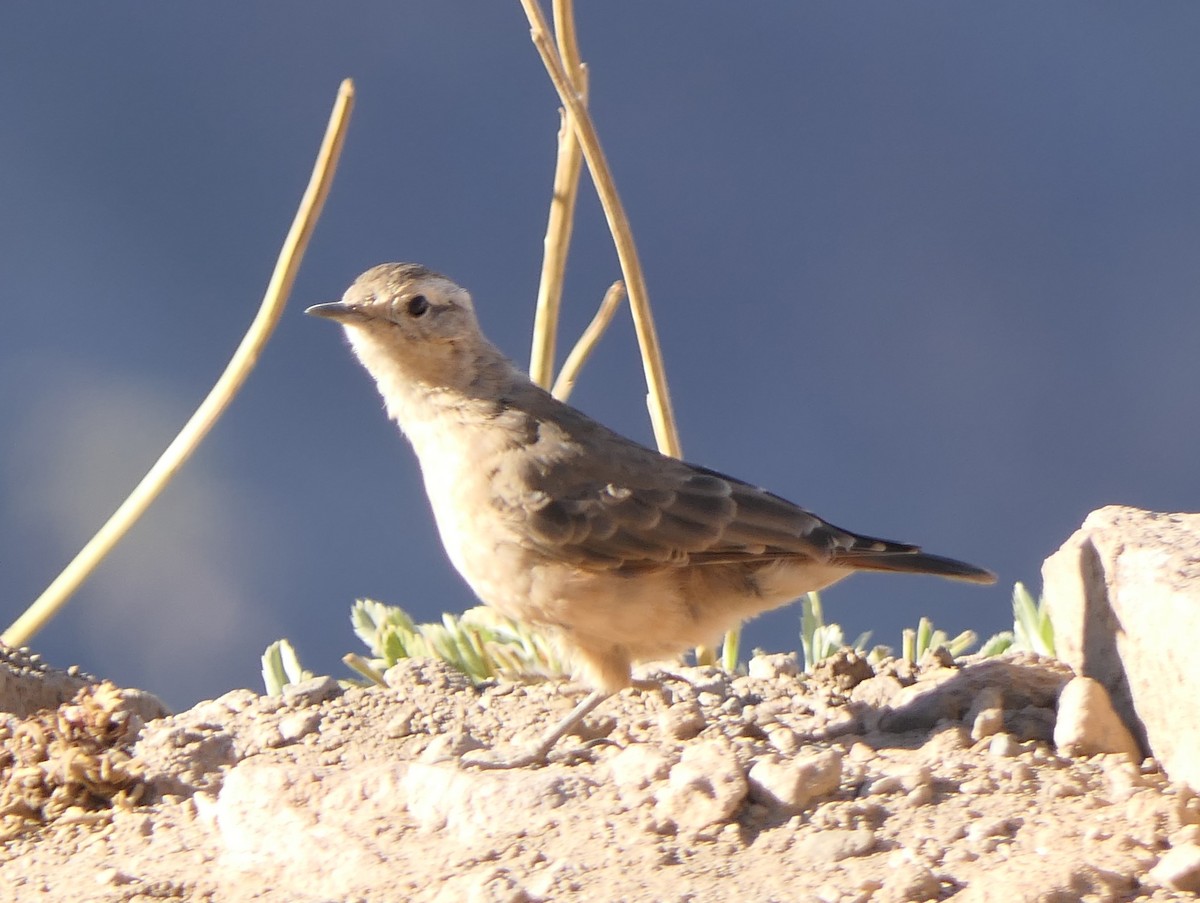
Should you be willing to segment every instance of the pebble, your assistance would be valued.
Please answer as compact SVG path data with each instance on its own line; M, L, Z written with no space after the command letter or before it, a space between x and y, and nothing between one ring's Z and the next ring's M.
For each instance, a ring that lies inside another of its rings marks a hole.
M1158 884L1173 890L1196 894L1200 894L1200 845L1193 843L1187 843L1172 847L1149 872L1149 877Z
M791 855L801 862L809 863L814 867L826 867L829 863L866 855L874 849L876 842L874 831L865 828L851 829L830 828L811 833L797 841L793 848Z
M713 824L727 820L739 807L747 795L749 788L746 778L731 746L725 742L714 740L688 746L678 761L670 770L666 786L656 794L658 811L682 829L696 831Z
M672 766L678 760L673 760L660 748L647 744L632 744L619 752L608 761L610 775L619 788L644 789L656 782L666 779Z
M747 673L750 678L762 680L767 680L782 677L796 677L800 672L797 653L767 654L760 653L752 657L747 666Z
M321 718L319 712L296 712L280 719L278 726L279 734L284 741L293 742L317 730L320 724Z
M1053 734L1055 747L1065 754L1076 757L1085 757L1102 753L1120 753L1129 757L1132 762L1141 762L1141 755L1139 745L1118 715L1104 686L1092 678L1075 677L1065 685L1059 697L1058 715Z
M812 755L787 759L771 756L758 759L750 769L748 777L752 797L762 803L790 811L802 810L814 800L829 795L838 789L842 773L842 755L833 749Z
M994 734L988 746L989 754L995 757L1009 758L1018 756L1022 751L1021 746L1011 734L1004 732Z
M689 740L695 737L703 731L707 724L704 713L695 700L686 700L672 706L660 714L659 719L660 726L664 733L677 740Z

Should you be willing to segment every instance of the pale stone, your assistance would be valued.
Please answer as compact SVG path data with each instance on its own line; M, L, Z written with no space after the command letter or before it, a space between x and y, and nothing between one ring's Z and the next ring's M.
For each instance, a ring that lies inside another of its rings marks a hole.
M1157 883L1174 890L1196 894L1200 894L1200 846L1189 842L1175 847L1166 853L1149 873L1149 877Z
M657 795L658 812L685 830L697 830L726 820L738 809L749 791L746 777L731 748L723 742L714 740L687 747L677 764L671 768L666 785Z
M1105 688L1097 681L1087 677L1073 678L1064 688L1059 699L1058 717L1054 731L1054 742L1059 751L1065 755L1081 757L1112 753L1124 754L1135 762L1141 759L1139 745L1118 715Z
M1172 778L1200 789L1200 668L1196 667L1195 651L1200 641L1200 514L1165 514L1112 505L1091 513L1077 532L1042 566L1045 594L1054 625L1057 654L1081 675L1098 680L1108 691L1116 709L1143 749L1153 754Z
M836 750L827 750L818 754L788 759L777 757L764 757L755 762L748 775L751 793L755 800L790 811L802 810L812 801L836 791L840 783L842 770L842 757Z
M794 677L798 675L800 669L796 653L782 653L772 654L760 653L753 656L748 663L747 672L749 677L757 679L773 679L779 677Z

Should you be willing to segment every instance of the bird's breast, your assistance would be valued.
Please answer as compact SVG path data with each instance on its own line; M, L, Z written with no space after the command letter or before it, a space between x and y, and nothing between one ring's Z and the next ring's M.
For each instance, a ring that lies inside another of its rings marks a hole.
M516 559L523 553L515 532L518 528L511 510L498 495L518 491L520 487L506 487L511 478L507 463L512 454L512 444L504 430L481 427L470 420L450 417L429 425L422 425L406 430L419 459L425 487L444 548L453 565L482 600L500 606L501 588L512 588L523 580L517 572L524 566Z

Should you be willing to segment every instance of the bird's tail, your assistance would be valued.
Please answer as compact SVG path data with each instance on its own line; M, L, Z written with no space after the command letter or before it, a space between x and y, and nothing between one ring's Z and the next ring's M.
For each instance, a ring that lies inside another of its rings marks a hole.
M934 575L967 582L982 584L993 584L996 580L996 575L990 571L958 560L926 553L918 547L866 537L856 537L856 541L850 548L835 554L835 558L857 569Z

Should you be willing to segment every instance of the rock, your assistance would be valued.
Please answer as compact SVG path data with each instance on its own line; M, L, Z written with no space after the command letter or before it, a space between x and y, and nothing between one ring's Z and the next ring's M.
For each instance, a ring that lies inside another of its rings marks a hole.
M445 831L463 847L494 844L498 838L509 838L537 831L553 820L555 812L570 798L588 795L595 782L546 771L512 770L465 770L450 762L425 763L415 762L409 765L401 781L408 812L424 831ZM519 805L519 817L514 817L514 805Z
M1012 735L1004 732L993 735L988 746L989 754L996 757L1005 758L1011 758L1019 755L1021 751L1021 747Z
M688 740L696 736L703 731L706 725L706 718L698 703L693 699L687 699L676 703L659 715L660 727L665 734L679 740Z
M780 677L796 677L800 670L797 656L795 652L771 654L763 653L756 653L750 660L747 667L747 673L749 677L757 679L772 679Z
M1137 883L1133 876L1085 863L1077 863L1032 852L1013 855L983 870L953 897L955 903L1067 903L1084 900L1104 901L1110 903L1127 899Z
M1112 505L1090 513L1079 530L1043 566L1044 591L1054 624L1057 653L1081 675L1096 679L1108 690L1116 709L1144 749L1152 754L1172 778L1200 789L1200 669L1195 666L1195 650L1200 642L1200 514L1165 514Z
M791 757L797 754L802 742L802 736L792 729L781 726L777 726L768 731L768 741L783 757Z
M671 820L682 829L695 831L726 820L738 809L748 792L746 777L731 748L721 741L707 741L686 748L677 764L671 768L666 786L657 795L659 814Z
M971 724L971 739L977 741L996 734L1004 729L1003 694L999 687L992 686L984 688L975 699L967 713L966 721Z
M1141 759L1139 746L1116 712L1106 690L1099 682L1087 677L1076 677L1065 686L1059 698L1058 718L1054 731L1054 744L1064 755L1086 757L1099 754L1114 753L1124 754L1135 762Z
M840 784L842 769L842 757L838 751L830 749L814 755L788 759L772 756L759 759L751 768L748 776L751 795L757 801L772 807L791 812L802 810L814 800L835 792Z
M1010 709L1032 706L1052 705L1070 674L1065 666L1024 655L1013 655L967 662L961 669L938 669L922 673L916 683L900 689L889 702L890 711L884 711L879 720L879 728L892 732L930 729L942 720L960 720L971 708L976 698L988 687L1003 686L1005 706Z
M360 875L385 863L386 852L377 845L384 826L395 821L397 806L403 802L402 786L403 766L392 763L358 766L352 769L309 769L257 763L251 760L231 768L216 799L201 794L196 797L201 819L215 826L220 868L257 875L293 899L344 898L340 890Z
M856 651L848 648L843 648L819 662L812 670L811 680L830 684L842 692L849 691L875 676L874 670L868 661Z
M871 852L877 844L874 831L865 828L853 829L829 828L809 834L796 842L792 853L797 861L815 866L825 867L830 863L865 855Z
M282 695L287 704L294 707L312 706L332 698L342 693L342 689L336 680L328 676L310 678L297 684L286 685L282 690Z
M879 892L871 898L872 903L919 903L919 901L938 900L941 890L940 881L928 868L919 863L903 863L892 868Z
M100 680L83 672L76 666L64 670L48 666L40 656L26 648L12 648L0 642L0 713L9 713L20 718L70 702L81 688L98 684ZM151 693L135 689L122 689L121 693L126 708L136 714L144 723L171 714L165 704Z
M1191 842L1175 847L1166 853L1149 873L1149 877L1157 883L1170 889L1200 895L1200 846Z
M291 714L279 720L278 729L282 739L288 742L293 742L300 739L317 730L320 724L320 716L318 712L305 711Z
M666 778L674 762L663 750L656 746L645 744L633 744L617 753L608 763L611 778L623 794L640 792Z

